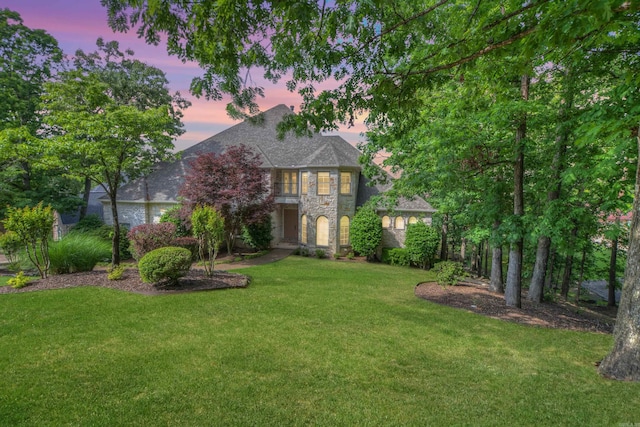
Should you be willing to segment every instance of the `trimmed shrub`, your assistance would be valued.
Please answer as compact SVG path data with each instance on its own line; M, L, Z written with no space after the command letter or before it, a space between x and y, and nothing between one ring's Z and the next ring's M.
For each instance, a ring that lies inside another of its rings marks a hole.
M315 252L316 256L318 259L322 259L326 257L326 254L325 250L320 249L316 249Z
M242 238L247 245L252 248L259 251L268 249L273 238L272 233L272 225L271 216L267 216L265 220L261 222L244 226L243 229Z
M184 248L188 250L192 253L192 259L193 261L197 260L199 255L199 251L198 242L196 238L192 237L177 237L171 242L171 246L180 247Z
M110 260L111 254L111 245L106 241L102 239L88 234L74 233L70 233L59 241L50 243L49 247L50 269L53 274L67 274L77 272L91 271L98 262Z
M437 230L421 221L408 225L405 240L405 246L412 262L424 269L428 268L432 263L440 241L440 236Z
M127 235L131 243L131 252L134 258L139 261L143 256L152 251L164 247L171 246L176 236L176 226L172 223L160 223L158 224L142 224L131 229Z
M385 248L382 252L382 261L391 265L400 266L409 266L411 262L409 253L406 249L402 248Z
M352 221L350 236L351 243L353 250L363 256L366 256L368 260L372 260L382 239L382 223L380 218L372 208L368 207L362 207L356 213Z
M163 247L149 252L141 258L138 264L139 272L143 282L148 283L157 283L167 281L170 283L175 283L179 277L185 276L191 267L191 255L190 251L184 248L174 247Z
M434 265L433 271L436 272L436 280L438 284L444 287L449 286L456 286L459 282L460 278L464 277L465 272L461 263L452 261L442 261Z

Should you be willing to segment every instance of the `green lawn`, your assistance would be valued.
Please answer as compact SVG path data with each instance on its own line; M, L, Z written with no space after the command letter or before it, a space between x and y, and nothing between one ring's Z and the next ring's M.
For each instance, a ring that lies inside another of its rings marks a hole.
M277 263L243 270L253 278L249 288L162 296L145 296L98 288L81 288L0 296L0 426L85 425L89 426L156 425L202 426L207 425L417 425L617 425L621 423L640 423L640 385L600 379L593 364L607 353L612 341L611 335L551 330L515 325L432 304L413 296L413 286L429 277L422 271L386 266L291 257Z

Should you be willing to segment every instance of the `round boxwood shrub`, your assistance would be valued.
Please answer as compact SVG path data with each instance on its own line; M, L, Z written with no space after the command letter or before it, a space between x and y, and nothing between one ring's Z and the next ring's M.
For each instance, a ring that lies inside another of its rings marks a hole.
M175 283L179 277L185 276L191 266L191 253L188 249L170 246L157 249L147 253L140 260L138 264L139 273L144 283L158 283L164 281Z

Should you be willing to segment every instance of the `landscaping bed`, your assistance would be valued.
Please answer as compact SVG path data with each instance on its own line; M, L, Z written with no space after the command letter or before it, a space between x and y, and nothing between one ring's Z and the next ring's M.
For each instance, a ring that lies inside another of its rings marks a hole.
M89 272L55 275L33 281L23 288L15 289L9 286L0 286L0 294L69 288L81 286L98 286L136 293L151 295L233 288L242 288L248 286L249 278L245 275L223 271L216 271L213 277L207 277L202 269L191 269L187 275L179 279L176 285L142 283L137 268L126 269L122 280L108 280L106 270L96 270Z
M615 324L616 308L589 304L579 306L571 302L558 300L554 302L534 303L526 299L526 289L522 295L522 307L519 309L506 306L503 295L490 292L487 285L481 282L465 281L456 286L443 287L434 282L421 283L416 286L415 291L416 296L439 304L462 309L490 317L512 322L537 326L562 329L611 333Z

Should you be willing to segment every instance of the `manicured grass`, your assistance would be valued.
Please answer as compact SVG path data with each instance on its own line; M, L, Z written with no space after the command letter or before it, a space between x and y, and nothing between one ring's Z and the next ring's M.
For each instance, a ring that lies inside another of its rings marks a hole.
M609 381L599 377L593 364L604 356L612 342L612 336L525 327L439 306L414 297L413 285L429 278L427 273L406 268L291 257L279 262L243 270L253 278L249 288L162 296L144 296L97 288L81 288L0 296L0 425L80 425L103 426L126 425L373 425L615 425L619 423L640 423L640 384Z

